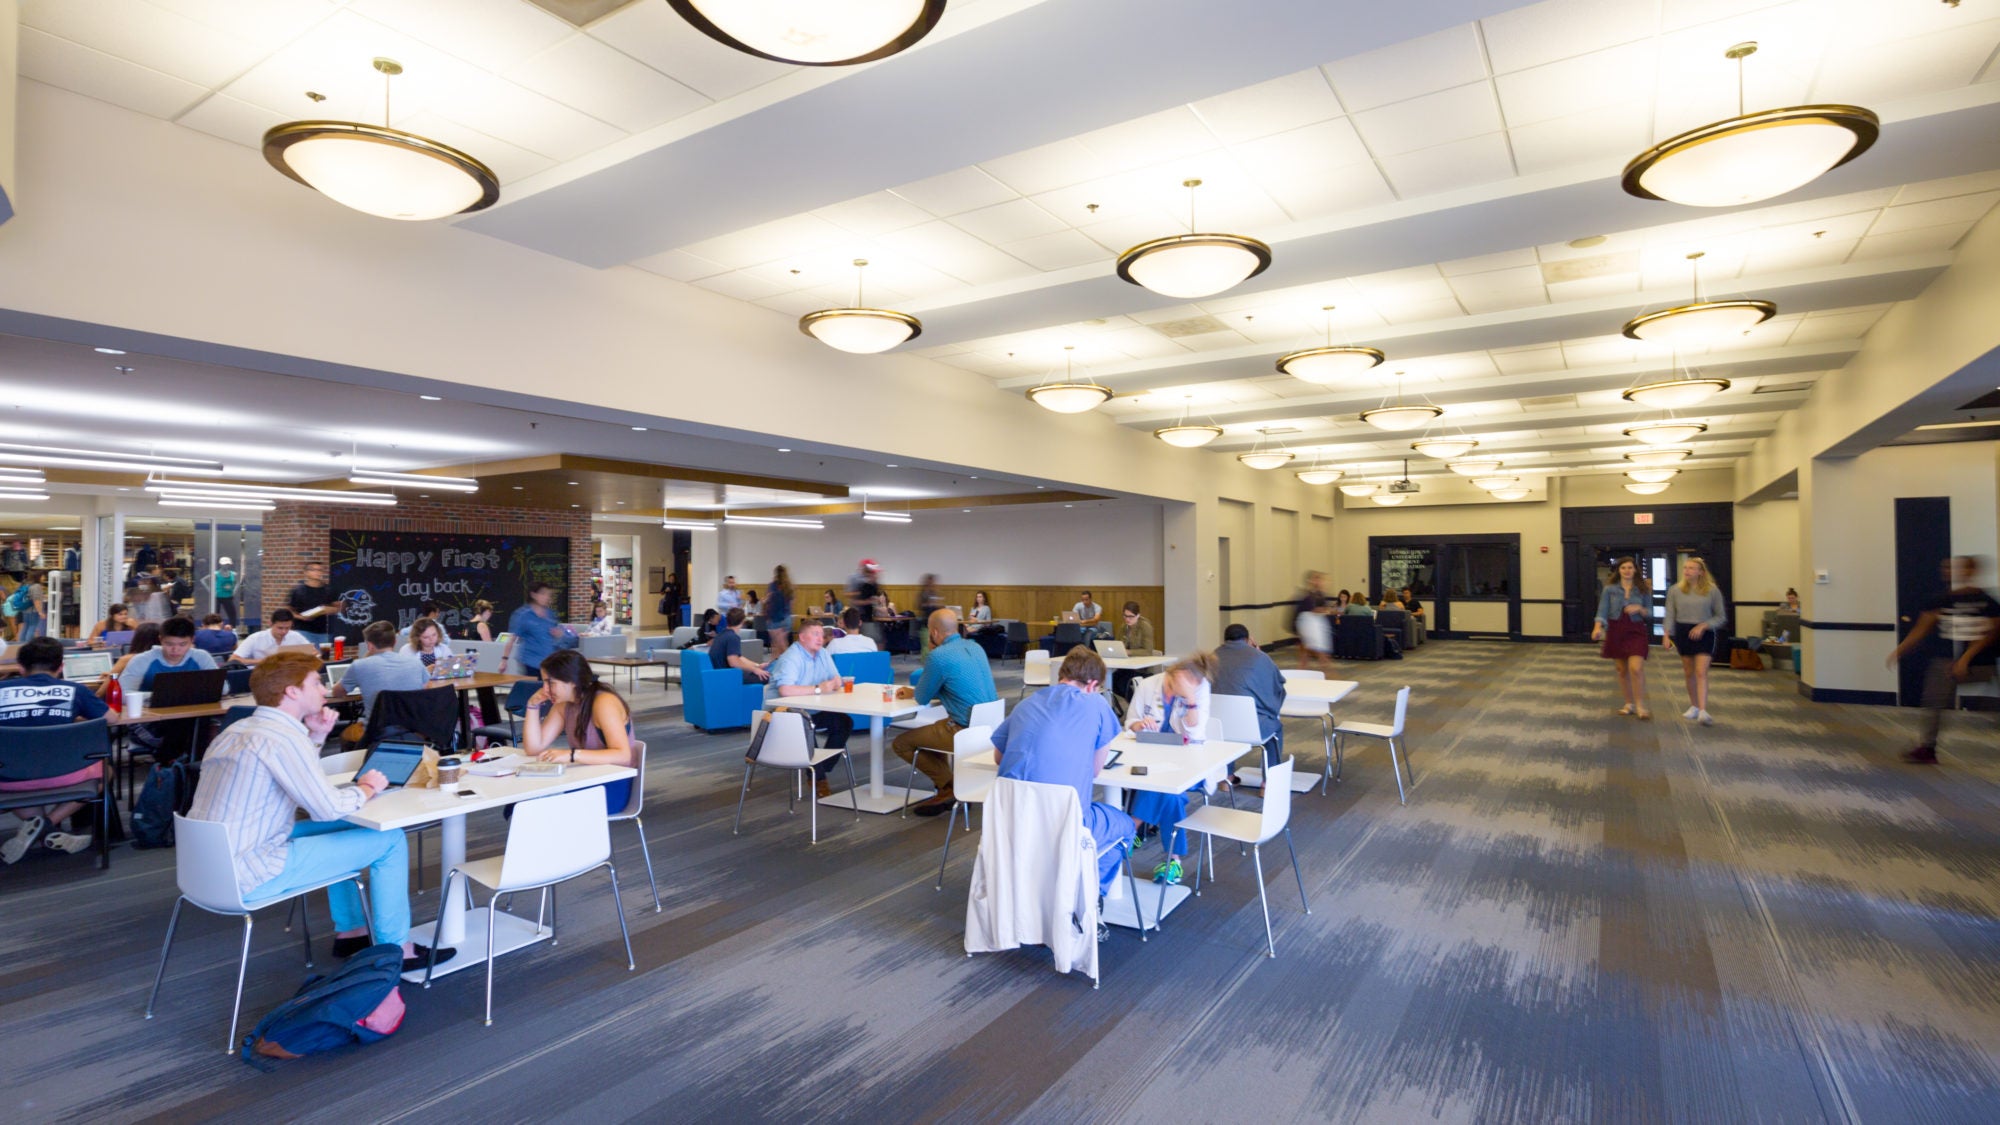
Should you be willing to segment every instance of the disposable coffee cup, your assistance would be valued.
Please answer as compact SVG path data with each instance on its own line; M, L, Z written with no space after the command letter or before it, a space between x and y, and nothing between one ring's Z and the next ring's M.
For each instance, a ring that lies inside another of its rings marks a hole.
M150 697L150 693L136 691L125 694L124 699L125 716L129 719L136 719L146 710Z
M842 678L842 689L844 693L852 693L855 683L855 678L851 676L846 676Z
M458 758L441 758L438 763L438 778L440 792L456 792L459 787L462 770L462 760Z

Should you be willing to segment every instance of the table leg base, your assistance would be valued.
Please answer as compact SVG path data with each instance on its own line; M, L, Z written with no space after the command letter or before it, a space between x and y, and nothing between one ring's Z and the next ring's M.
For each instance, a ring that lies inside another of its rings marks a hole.
M1154 914L1159 910L1162 916L1169 915L1183 902L1193 896L1192 889L1186 885L1176 884L1166 886L1165 907L1160 906L1160 885L1142 878L1138 885L1139 905L1143 908L1147 930L1158 930L1158 919ZM1107 924L1135 930L1139 928L1130 886L1126 884L1123 898L1106 898L1101 911L1101 920ZM1122 874L1119 881L1125 881Z
M437 963L434 978L482 965L486 962L485 941L487 906L464 912L466 939L456 944L454 957ZM545 926L537 930L535 922L501 910L494 919L494 955L498 956L551 938L554 932ZM411 927L410 939L418 944L430 945L434 922ZM402 974L404 981L419 984L424 980L425 968ZM532 901L538 896L530 892L525 900Z
M904 789L899 786L886 787L880 796L872 796L865 786L855 794L855 802L851 802L848 793L844 790L837 791L827 797L818 799L820 804L832 809L852 811L856 802L862 812L881 814L896 814L902 811L904 804ZM912 806L935 795L935 791L927 785L918 785L908 796Z
M1320 786L1321 774L1302 774L1295 772L1291 782L1292 792L1302 794ZM1263 785L1263 771L1256 767L1247 767L1237 771L1238 776L1242 779L1242 787L1248 789L1261 789Z

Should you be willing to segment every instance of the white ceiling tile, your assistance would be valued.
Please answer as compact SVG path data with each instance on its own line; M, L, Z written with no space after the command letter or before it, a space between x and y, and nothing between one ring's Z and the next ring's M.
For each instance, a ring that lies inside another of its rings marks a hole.
M1446 278L1537 265L1539 261L1533 248L1520 249L1439 263L1437 268Z
M1598 106L1581 113L1520 126L1508 131L1519 172L1525 175L1602 159L1627 160L1652 144L1653 103L1650 97Z
M891 189L895 194L935 215L948 216L1016 198L1019 194L977 167L967 167Z
M728 48L695 29L664 3L648 1L631 3L587 28L588 34L714 100L727 99L799 69Z
M1553 302L1562 303L1616 294L1637 293L1640 288L1640 276L1636 273L1624 273L1574 279L1547 283L1547 288Z
M399 122L401 126L413 132L439 140L473 156L489 166L505 185L552 167L555 161L550 157L524 149L433 113L427 112Z
M782 292L782 288L762 279L754 277L742 271L736 271L693 280L692 285L741 300L752 301L775 296Z
M1494 81L1507 125L1518 126L1571 116L1584 106L1652 98L1654 89L1657 49L1653 40L1643 40L1495 77Z
M1356 114L1353 120L1363 139L1378 158L1416 151L1471 137L1494 133L1504 127L1498 105L1489 82L1481 81Z
M809 214L776 220L681 248L698 257L717 262L728 268L739 269L788 256L851 244L854 236L825 220Z
M1466 24L1328 64L1326 69L1348 112L1353 113L1483 79L1488 74L1474 27Z
M207 93L202 87L28 27L19 29L18 63L21 76L169 121L177 117Z
M983 162L979 165L994 178L1021 194L1031 195L1111 175L1119 170L1098 153L1074 137Z
M800 292L781 294L758 299L752 303L792 317L797 317L827 307L827 303L808 293ZM942 362L951 363L955 366L963 366L958 361L964 357L953 357Z
M678 281L688 282L728 271L723 265L681 250L673 250L635 260L629 264L645 270Z
M627 136L625 132L602 120L502 78L474 70L451 88L432 98L431 107L444 116L518 146L562 160L573 159Z
M569 24L523 0L351 0L347 8L485 69L501 72L576 33Z
M1907 185L1898 190L1894 198L1896 204L1923 202L1928 200L1987 191L2000 188L2000 170L1996 170Z
M338 0L149 0L156 6L219 29L255 44L266 51L274 50L338 10Z
M21 24L130 62L211 89L253 65L264 53L260 46L216 27L200 23L142 0L30 0L21 7Z
M464 85L492 78L474 66L369 19L343 9L276 51L222 89L231 96L289 116L381 122L386 82L370 63L377 56L398 59L406 69L392 81L392 105L398 121L431 107L434 100ZM315 103L304 96L309 89L326 99Z
M1515 173L1504 135L1493 133L1384 159L1381 163L1385 174L1400 198L1407 200L1428 194L1509 178Z
M1313 338L1313 334L1301 332L1302 326L1293 319L1282 317L1268 317L1262 314L1228 313L1218 317L1252 342L1267 344L1282 344L1288 349L1297 346L1308 346L1307 341ZM1298 382L1287 377L1286 382Z
M1852 261L1870 260L1953 249L1972 226L1968 222L1871 235L1863 238L1851 256Z
M879 241L888 247L910 255L922 263L967 283L981 285L1022 277L1034 272L1033 268L943 221L934 221L881 236Z
M579 33L507 70L506 76L529 89L635 134L709 104L709 98L593 38Z
M858 235L869 237L931 220L929 212L888 191L881 191L818 209L812 213Z
M1917 37L1899 39L1890 44L1866 42L1828 52L1812 88L1815 99L1869 106L1926 93L1956 89L1974 81L2000 42L2000 19L1990 19L1961 27Z
M1267 184L1266 191L1296 219L1327 217L1394 202L1396 197L1377 165L1365 162L1328 169L1315 175Z
M1066 224L1027 199L1017 199L954 216L949 220L953 225L990 243L999 245L1066 230Z
M284 120L282 115L215 93L201 101L179 117L177 123L220 138L255 149L261 149L262 137L268 129Z
M1640 355L1640 344L1619 336L1602 336L1578 340L1563 341L1561 345L1567 367L1574 368L1629 363Z
M1455 298L1446 297L1441 299L1413 300L1399 299L1391 303L1374 305L1377 312L1392 325L1416 324L1462 317L1466 314Z
M1868 230L1869 235L1884 234L1954 223L1977 221L1985 216L2000 199L2000 190L1897 205L1886 209Z
M1232 330L1188 336L1176 337L1173 342L1190 351L1201 352L1217 351L1250 346L1251 340Z
M1184 355L1187 351L1155 331L1141 327L1129 327L1105 333L1096 341L1133 359L1151 359Z
M1818 0L1764 8L1660 37L1657 67L1659 96L1655 141L1738 113L1738 64L1725 56L1726 49L1738 42L1755 41L1760 47L1741 67L1743 103L1751 108L1808 102L1811 77L1819 67L1833 23Z
M1052 271L1090 263L1107 261L1107 252L1094 241L1079 232L1071 230L1060 230L1053 233L1007 243L1001 248L1011 255L1044 271Z
M1744 276L1752 277L1836 265L1846 261L1859 242L1858 237L1835 238L1830 237L1782 243L1757 243L1745 263Z
M1192 108L1215 136L1226 144L1237 144L1341 116L1343 111L1323 72L1315 68L1268 81L1193 103Z
M1557 344L1546 344L1520 348L1492 351L1491 358L1497 370L1503 375L1519 375L1561 370L1565 367L1561 345Z
M1139 325L1152 325L1186 320L1208 315L1209 309L1204 306L1190 303L1176 306L1138 311L1130 314L1130 319Z
M1469 313L1475 314L1547 304L1548 298L1538 265L1513 268L1460 276L1451 280L1451 288Z
M1189 107L1182 106L1083 134L1075 139L1096 154L1110 172L1121 172L1150 166L1167 159L1208 151L1219 146L1219 142Z
M1710 23L1741 14L1744 10L1760 7L1780 6L1789 0L1664 0L1662 7L1662 24L1666 30L1675 30Z
M1539 3L1497 14L1480 21L1488 54L1494 73L1515 71L1650 36L1659 29L1658 0L1545 0Z
M1185 229L1162 216L1140 216L1095 223L1082 227L1081 231L1113 254L1119 254L1135 245Z
M1860 339L1881 319L1881 310L1867 310L1858 312L1806 317L1790 334L1789 343L1808 343Z
M1141 222L1156 232L1145 237L1158 237L1169 230L1177 233L1186 231L1187 193L1166 170L1123 173L1036 194L1031 199L1042 210L1069 225L1080 227L1115 222Z

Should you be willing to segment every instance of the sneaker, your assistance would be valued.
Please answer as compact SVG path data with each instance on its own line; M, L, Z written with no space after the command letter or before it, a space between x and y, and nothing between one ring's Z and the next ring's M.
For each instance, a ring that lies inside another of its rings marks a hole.
M1683 718L1690 721L1695 721L1701 716L1702 712L1698 707L1691 706L1683 713Z
M63 852L69 854L76 854L86 850L93 844L93 835L87 834L52 832L43 837L43 845L50 850Z
M1174 857L1156 866L1153 872L1153 881L1157 883L1179 884L1183 876L1183 866L1179 857Z
M18 862L41 836L47 827L47 821L42 816L34 816L24 821L15 836L0 845L0 860L9 865Z
M1712 726L1714 721L1712 716L1705 710L1700 710L1697 717L1700 724L1706 726Z
M1918 746L1906 752L1902 756L1903 761L1914 764L1937 764L1935 748L1930 746Z

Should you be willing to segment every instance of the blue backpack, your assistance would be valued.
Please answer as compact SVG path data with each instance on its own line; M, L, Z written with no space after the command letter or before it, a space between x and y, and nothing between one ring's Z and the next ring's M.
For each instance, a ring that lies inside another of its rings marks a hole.
M17 586L5 601L4 610L6 616L13 617L24 616L32 606L32 594L29 585L24 582Z
M191 806L199 775L199 767L183 760L153 766L132 808L131 819L132 844L135 850L175 846L173 818L176 813L184 815Z
M239 1054L247 1063L255 1058L292 1059L356 1043L372 1043L387 1037L400 1027L404 1010L398 989L404 957L400 945L380 942L351 956L334 974L310 977L292 998L264 1017L242 1043Z

